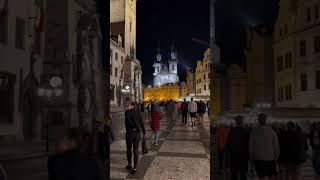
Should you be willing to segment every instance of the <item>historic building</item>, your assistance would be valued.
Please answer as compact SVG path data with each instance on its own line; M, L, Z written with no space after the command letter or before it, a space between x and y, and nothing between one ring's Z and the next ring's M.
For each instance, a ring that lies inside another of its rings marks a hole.
M178 100L180 96L181 88L178 84L166 84L159 87L151 87L144 89L144 100L148 101L151 100L155 101L168 100L172 99L173 100Z
M118 83L119 87L114 86L117 84L110 84L110 89L112 93L113 87L115 87L114 93L119 95L117 96L125 101L123 103L127 103L130 101L137 101L137 102L142 100L142 73L140 61L136 57L136 0L110 0L110 21L111 37L121 37L122 48L123 48L125 54L124 59L124 78L122 83ZM117 67L113 67L113 71L115 71ZM116 104L113 100L112 104ZM119 73L121 70L118 69Z
M197 61L197 65L195 74L196 80L196 96L210 96L210 87L209 89L210 83L210 76L209 78L210 70L210 49L207 49L204 54L204 56L203 60L201 60Z
M275 82L275 101L277 107L320 107L320 65L319 61L320 57L320 26L318 25L320 21L319 9L320 3L316 0L311 0L307 1L301 0L293 1L285 0L281 0L279 14L274 31L274 50Z
M174 46L172 45L170 54L170 58L167 61L162 58L163 57L160 51L160 49L157 50L156 58L155 62L153 66L155 69L153 82L153 86L155 87L159 87L165 84L171 83L175 83L179 82L178 69L177 62L178 64L177 53L177 52Z
M180 94L179 92L180 96L178 97L186 97L188 95L187 90L187 84L184 80L180 85Z
M248 107L255 108L265 104L273 105L274 99L274 79L273 50L273 36L271 28L266 27L262 25L252 28L247 29L247 47L245 48L246 60L246 66L248 81L247 87Z
M193 95L191 94L195 95L196 93L196 79L194 70L188 70L187 73L187 95Z
M123 105L122 91L121 91L124 87L123 88L124 79L125 63L126 53L125 53L122 39L121 35L118 35L117 38L111 38L110 41L110 105L115 106L119 106Z
M10 137L20 140L28 140L33 141L54 139L65 127L81 127L91 131L96 120L103 120L105 107L100 96L103 94L101 85L104 77L102 68L101 56L99 23L96 14L96 5L94 1L83 1L79 0L65 1L52 1L41 0L37 1L6 1L4 8L0 7L1 11L0 42L1 70L1 91L2 105L1 116L0 137Z
M244 70L244 68L240 66L235 64L231 64L227 69L227 75L226 73L227 79L227 97L226 101L227 105L227 111L232 112L240 112L244 111L245 106L247 103L247 74Z

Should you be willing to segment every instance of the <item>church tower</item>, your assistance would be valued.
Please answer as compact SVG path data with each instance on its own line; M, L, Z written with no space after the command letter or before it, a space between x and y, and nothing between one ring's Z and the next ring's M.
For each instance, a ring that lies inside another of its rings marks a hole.
M174 42L173 45L171 47L170 53L169 68L169 72L175 74L177 74L178 67L177 66L178 61L177 56L177 51L174 45Z
M160 74L162 69L161 70L162 62L162 55L160 51L160 48L157 49L155 64L154 62L154 65L153 66L155 69L154 75Z

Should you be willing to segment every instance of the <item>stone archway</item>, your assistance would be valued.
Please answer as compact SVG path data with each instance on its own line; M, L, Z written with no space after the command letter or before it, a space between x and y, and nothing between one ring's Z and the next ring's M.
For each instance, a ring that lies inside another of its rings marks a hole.
M25 140L27 141L31 141L34 137L34 130L36 118L36 111L37 113L35 101L36 98L34 94L31 89L30 89L26 91L23 97L23 114L22 112L23 118L23 135Z

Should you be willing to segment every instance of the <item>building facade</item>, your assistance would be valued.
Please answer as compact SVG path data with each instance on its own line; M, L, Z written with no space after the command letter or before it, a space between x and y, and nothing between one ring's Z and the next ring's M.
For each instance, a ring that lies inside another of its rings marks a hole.
M196 96L210 96L210 56L210 49L207 49L204 54L204 56L203 60L197 61L197 65L195 74L196 80Z
M227 111L232 112L240 112L244 111L245 106L247 103L247 74L241 66L234 64L233 64L228 67L227 72L227 94L228 92L227 99Z
M187 73L187 95L193 95L191 94L195 95L196 93L196 79L194 70L188 70Z
M156 58L155 62L153 66L155 69L154 73L153 86L155 87L159 87L165 84L174 83L175 83L179 82L178 69L177 62L178 64L177 53L177 52L173 45L171 48L170 57L167 61L163 59L163 57L160 51L160 49L157 50Z
M121 38L120 34L115 42L113 39L110 39L110 105L113 106L118 106L118 107L123 105L123 99L122 97L123 95L121 90L123 89L125 64L126 54L124 50L124 49L122 41L122 36Z
M101 95L101 87L99 83L103 81L102 74L100 42L99 26L96 16L96 6L94 1L86 1L84 6L82 0L62 1L43 1L7 1L6 7L7 13L1 13L1 19L5 19L0 26L0 52L3 59L1 63L2 79L2 96L10 109L4 109L1 115L7 122L0 126L0 136L10 136L15 139L33 141L45 140L56 138L67 127L82 127L92 132L94 122L98 119L104 120L104 103L96 97Z
M180 96L180 86L177 84L166 84L159 87L149 87L145 89L144 90L144 100L146 101L153 100L151 101L174 100L178 100Z
M275 81L275 101L277 107L320 107L320 74L319 67L320 49L319 2L316 0L303 1L301 0L297 1L281 0L279 15L275 28L274 41L274 47Z
M123 45L123 49L125 54L124 63L124 79L122 85L122 87L120 91L122 93L119 97L121 96L124 101L123 103L127 103L130 101L134 101L138 102L143 99L142 94L142 72L140 62L136 57L136 0L110 0L110 21L111 37L116 37L120 36ZM129 91L124 93L121 90L127 89L127 87ZM114 87L110 87L111 92Z
M271 28L268 28L264 26L256 26L258 27L247 29L247 46L245 50L246 56L246 66L248 81L247 91L248 99L248 106L254 108L262 104L269 104L273 105L274 99L274 79L273 50L273 36Z

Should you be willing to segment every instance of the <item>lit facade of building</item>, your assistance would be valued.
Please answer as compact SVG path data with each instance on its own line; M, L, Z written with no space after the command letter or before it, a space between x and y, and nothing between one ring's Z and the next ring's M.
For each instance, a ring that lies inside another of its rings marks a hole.
M125 87L123 87L124 79L124 72L126 55L123 46L121 38L119 34L117 41L110 39L110 105L113 106L121 106L123 103L122 94L121 90Z
M194 70L188 70L187 73L187 95L189 95L194 94L195 96L196 90L196 79Z
M210 56L210 49L207 49L204 54L204 56L203 60L198 61L197 64L195 75L196 79L196 96L210 96Z
M125 102L134 101L138 102L142 100L142 73L140 61L136 57L136 0L110 0L110 19L111 37L118 37L119 35L123 38L122 40L123 48L125 53L124 66L124 76L123 83L117 83L122 85L122 87L129 87L129 93L123 94L122 98ZM113 87L110 87L111 91Z
M305 1L301 0L297 1L281 0L280 3L280 9L274 33L274 52L275 80L275 101L277 107L320 107L320 63L319 59L320 51L320 28L318 25L320 21L319 2L316 0Z
M177 84L166 84L159 87L144 88L144 100L148 101L151 100L155 101L168 100L172 99L173 100L178 100L178 99L180 96L180 86Z
M258 107L262 104L268 104L273 105L274 99L274 79L273 50L273 36L271 28L269 28L262 26L257 27L248 29L247 32L247 46L245 50L246 56L246 67L248 79L247 93L248 99L248 106L252 108Z
M228 92L227 99L227 110L230 112L239 112L244 111L244 107L247 103L247 74L248 73L244 72L243 68L238 65L234 64L233 64L228 67L227 72L227 83L228 81L227 88Z
M157 51L156 58L155 62L153 66L155 69L154 73L153 86L155 87L159 87L165 84L171 83L175 83L179 82L178 69L177 62L178 64L177 53L177 52L173 45L171 48L170 57L168 61L165 61L159 49Z

